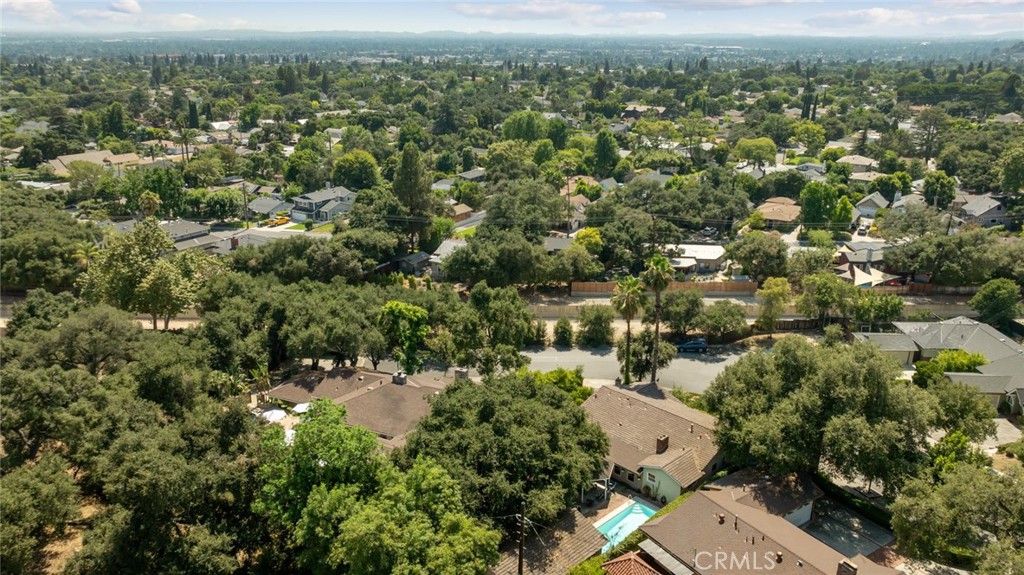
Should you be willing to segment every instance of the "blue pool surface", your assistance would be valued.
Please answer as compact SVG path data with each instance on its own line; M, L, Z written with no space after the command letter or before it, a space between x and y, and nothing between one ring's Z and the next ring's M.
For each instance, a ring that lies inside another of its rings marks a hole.
M634 502L597 526L597 528L608 540L601 552L606 552L619 543L654 515L655 510L639 502Z

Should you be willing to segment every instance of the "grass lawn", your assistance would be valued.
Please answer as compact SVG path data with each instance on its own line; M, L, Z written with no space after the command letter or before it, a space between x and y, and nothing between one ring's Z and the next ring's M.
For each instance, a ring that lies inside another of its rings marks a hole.
M305 230L305 228L304 224L300 223L298 224L293 224L286 227L285 229L292 230Z
M465 239L474 236L478 227L474 226L457 232L454 235L455 238Z
M319 226L314 227L311 231L313 233L320 233L331 234L333 231L333 223L327 223Z

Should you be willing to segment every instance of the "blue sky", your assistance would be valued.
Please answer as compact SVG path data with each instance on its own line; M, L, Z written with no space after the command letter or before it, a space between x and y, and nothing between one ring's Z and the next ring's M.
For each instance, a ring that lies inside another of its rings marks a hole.
M541 0L508 1L502 0L447 2L435 1L405 2L389 1L363 2L328 0L311 1L209 0L204 2L155 0L109 0L100 2L69 0L0 0L0 25L3 31L47 31L92 32L254 29L285 31L315 31L334 30L411 32L454 30L466 32L524 32L559 35L574 34L725 34L925 37L975 35L1024 30L1024 0L918 0L914 1L752 0Z

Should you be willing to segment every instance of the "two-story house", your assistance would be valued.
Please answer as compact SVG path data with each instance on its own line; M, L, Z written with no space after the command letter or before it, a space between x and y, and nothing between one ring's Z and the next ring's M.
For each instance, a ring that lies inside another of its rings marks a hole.
M292 201L294 205L291 211L293 220L301 222L310 219L320 222L331 221L335 216L349 212L355 201L356 193L342 186L336 186L294 197Z

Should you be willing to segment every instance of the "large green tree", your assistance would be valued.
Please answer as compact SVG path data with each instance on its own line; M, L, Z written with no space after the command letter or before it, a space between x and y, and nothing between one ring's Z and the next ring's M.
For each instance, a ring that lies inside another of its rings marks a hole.
M433 198L430 188L430 182L424 168L418 147L410 142L402 150L399 167L396 172L393 186L395 195L401 204L405 207L407 213L404 228L409 237L410 241L414 246L417 240L422 241L424 233L428 229L433 212Z
M405 372L412 374L418 372L422 365L422 359L419 353L430 330L428 323L428 311L421 307L401 301L393 300L386 303L381 309L377 322L380 330L392 347L394 356Z
M822 464L846 478L858 477L881 482L886 493L897 494L903 483L921 471L926 462L921 458L930 432L942 428L944 418L957 417L973 425L978 414L943 409L939 396L900 379L900 368L891 358L871 344L859 342L852 345L818 346L801 337L789 336L779 339L770 354L756 353L744 357L717 377L704 395L708 409L718 417L716 440L731 461L761 464L777 472L800 470L816 472Z
M1021 304L1020 288L1015 282L1009 279L993 279L984 284L968 303L978 313L981 320L998 328L1006 328L1015 319L1024 313L1024 308Z
M524 501L527 516L539 523L549 523L578 499L580 489L590 484L594 473L601 469L607 449L607 440L600 428L590 420L569 394L555 386L538 384L531 374L510 374L476 383L464 379L456 381L432 402L431 413L421 421L409 438L405 455L410 458L430 457L450 472L462 487L468 509L476 516L492 518L508 532L516 525L515 517Z
M747 274L752 280L760 283L769 277L780 277L786 275L786 271L788 256L788 246L776 232L747 232L737 240L727 245L726 249L728 257L740 264Z

